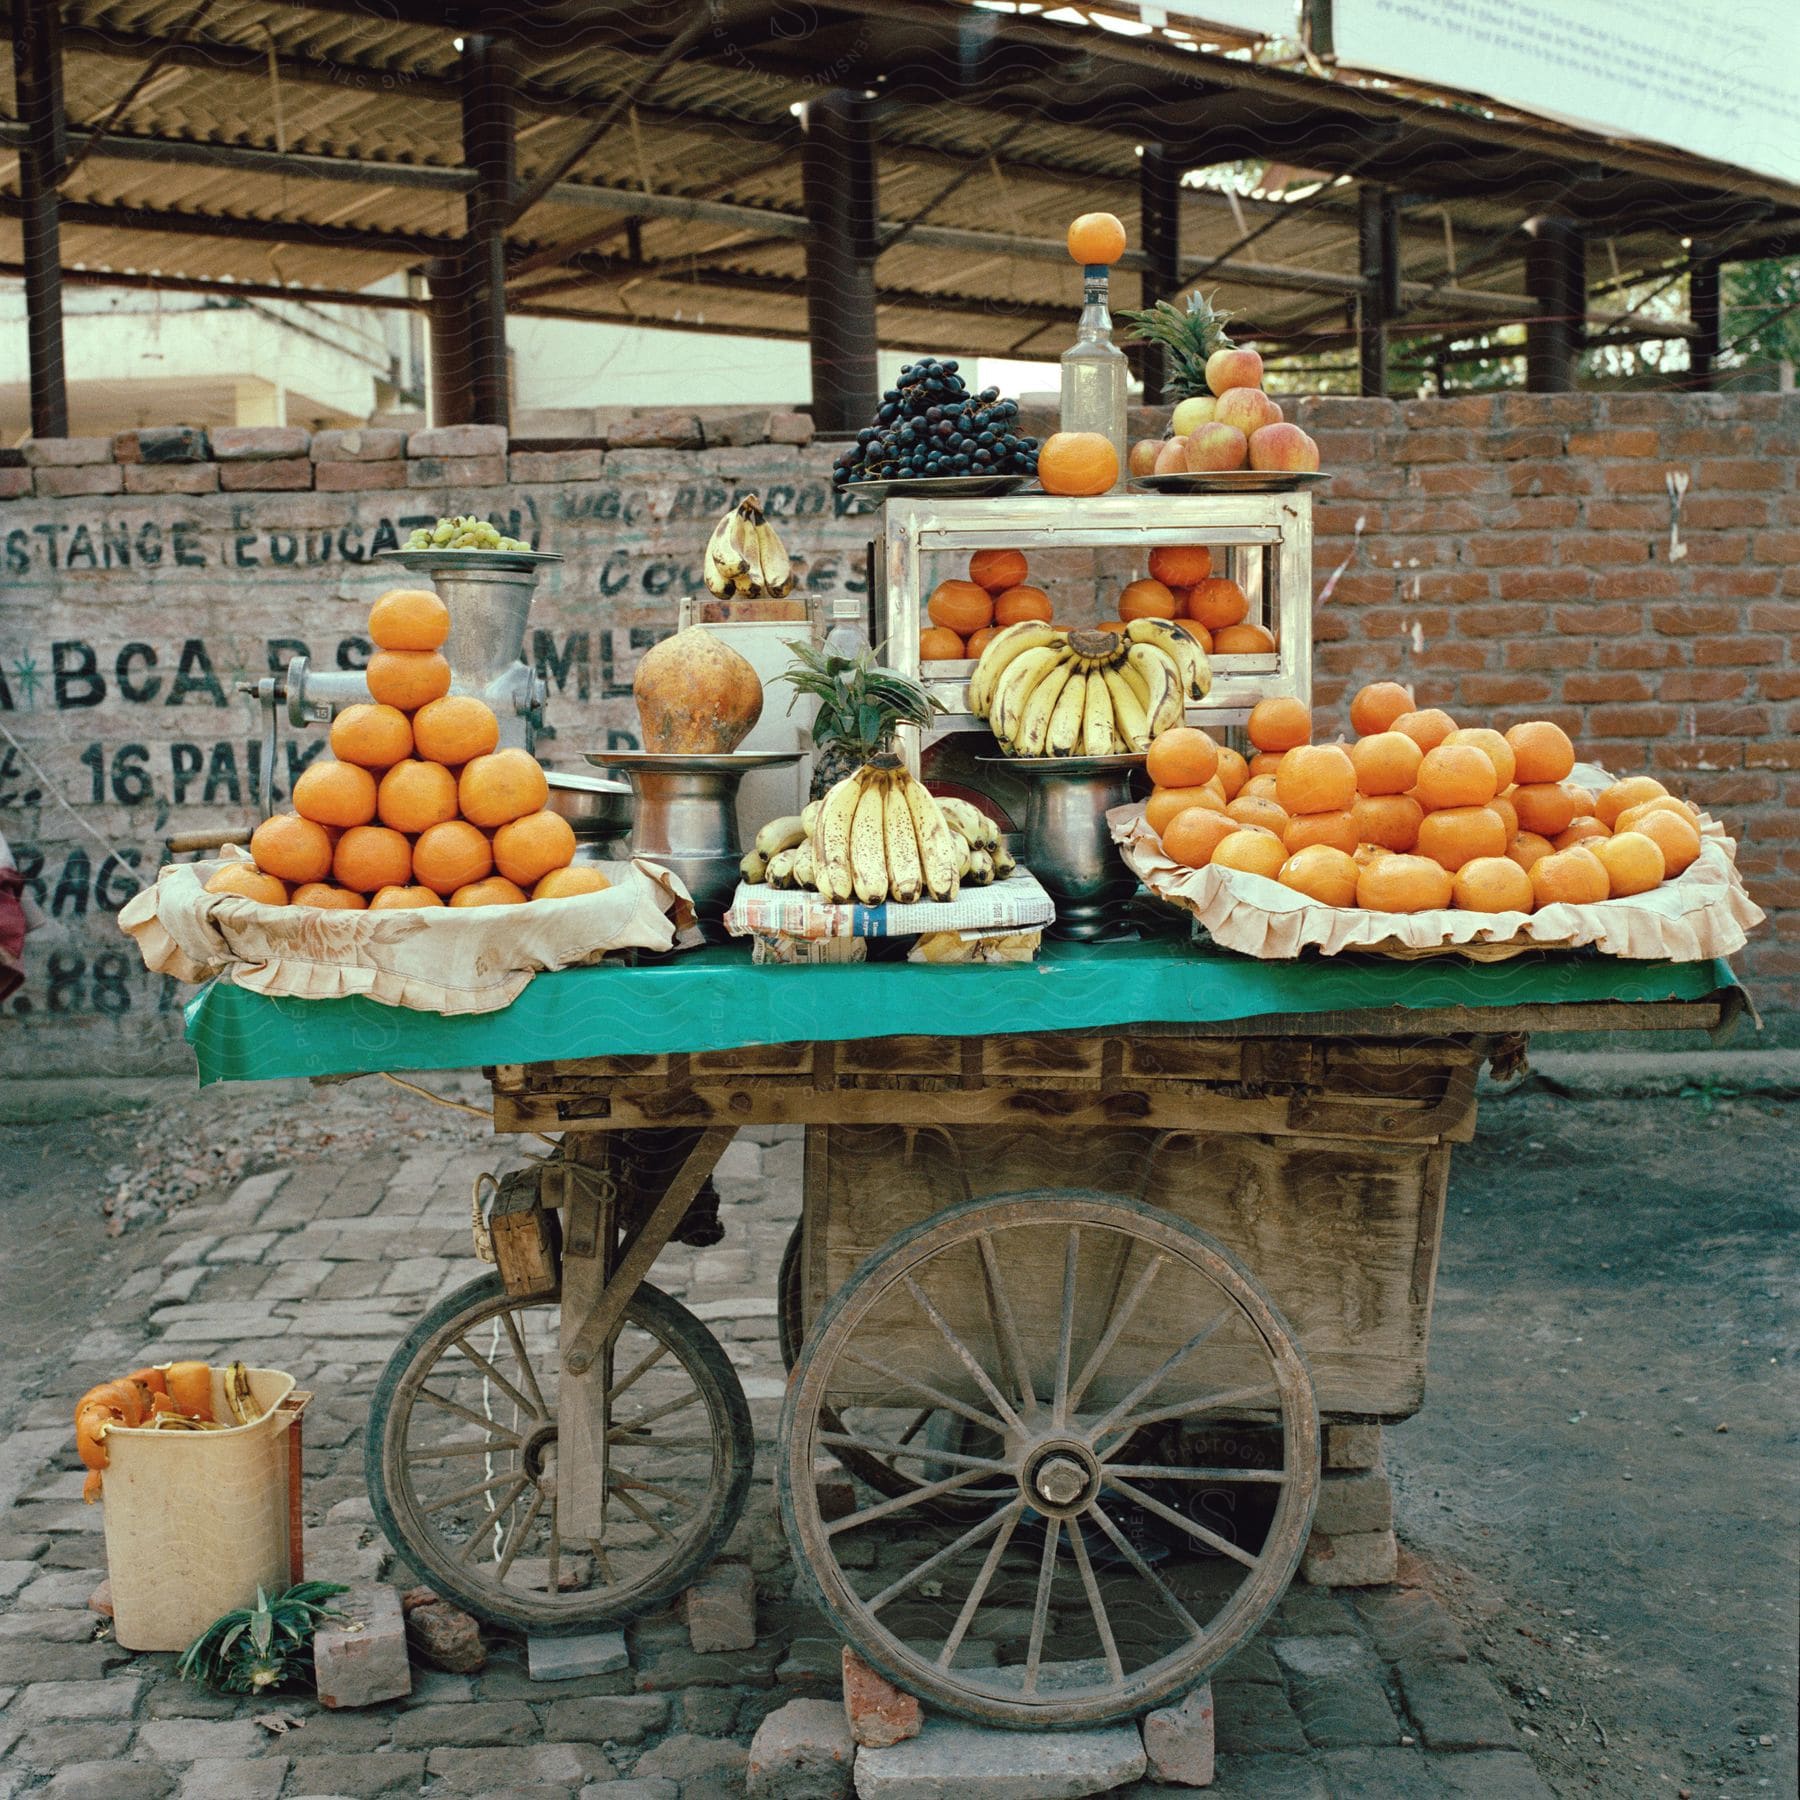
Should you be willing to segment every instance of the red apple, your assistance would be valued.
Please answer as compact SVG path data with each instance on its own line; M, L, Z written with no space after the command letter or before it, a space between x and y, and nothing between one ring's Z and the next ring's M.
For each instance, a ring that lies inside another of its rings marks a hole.
M1285 417L1282 407L1271 396L1269 404L1272 415L1271 422L1276 423L1283 422Z
M1231 388L1220 396L1215 413L1215 422L1232 425L1248 435L1273 422L1272 404L1265 393L1258 387Z
M1240 388L1260 388L1263 376L1263 362L1258 352L1242 348L1218 349L1208 359L1205 370L1207 384L1214 394L1222 396L1229 390Z
M1186 440L1186 468L1193 472L1231 471L1244 468L1248 453L1248 440L1246 434L1235 426L1216 421L1202 426Z
M1188 472L1187 440L1183 438L1170 438L1160 443L1152 473L1158 475Z
M1263 427L1251 434L1248 441L1249 462L1252 469L1289 472L1313 472L1319 468L1319 456L1316 444L1298 427L1287 423L1278 422Z
M1158 456L1164 440L1144 439L1131 444L1128 460L1128 472L1136 477L1154 473Z

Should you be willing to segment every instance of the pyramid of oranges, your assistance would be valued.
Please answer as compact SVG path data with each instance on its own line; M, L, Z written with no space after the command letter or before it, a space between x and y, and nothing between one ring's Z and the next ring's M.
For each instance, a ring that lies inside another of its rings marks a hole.
M1294 697L1264 699L1253 708L1246 729L1257 754L1248 759L1192 727L1175 727L1152 742L1146 765L1155 784L1145 816L1170 859L1190 867L1218 866L1266 876L1324 905L1406 913L1449 907L1479 913L1530 912L1557 903L1588 904L1645 893L1686 870L1700 856L1699 814L1650 776L1629 776L1597 792L1574 782L1575 745L1554 721L1527 721L1506 731L1461 726L1440 708L1419 708L1407 688L1388 680L1362 688L1350 704L1353 741L1315 745L1311 710Z
M376 648L365 670L371 701L343 708L330 727L331 758L308 765L293 786L293 810L264 820L250 839L251 863L227 864L206 883L207 891L239 894L269 904L347 910L508 905L601 891L611 884L597 869L571 866L577 843L568 821L548 810L545 772L528 750L499 747L499 718L479 697L451 694L451 668L441 649L450 634L451 618L442 598L430 590L397 589L380 596L370 612L368 634Z

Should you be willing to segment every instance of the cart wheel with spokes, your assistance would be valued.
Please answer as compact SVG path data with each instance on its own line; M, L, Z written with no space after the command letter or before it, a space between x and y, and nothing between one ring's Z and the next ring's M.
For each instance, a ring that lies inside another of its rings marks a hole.
M1099 1193L1039 1192L961 1202L889 1240L836 1293L806 1338L788 1388L780 1429L782 1518L797 1560L830 1619L864 1657L903 1687L964 1717L1014 1727L1091 1724L1132 1716L1194 1685L1252 1635L1288 1587L1307 1538L1319 1483L1319 1423L1311 1378L1291 1331L1258 1282L1223 1245L1163 1210ZM821 1516L813 1473L816 1456L848 1451L886 1466L918 1465L931 1476L836 1520ZM910 1447L868 1423L928 1407L965 1420L981 1450ZM1231 1424L1278 1448L1251 1467L1199 1462ZM1175 1454L1139 1462L1151 1427L1161 1427ZM1234 1504L1245 1492L1274 1496L1272 1510Z
M571 1631L638 1616L682 1591L721 1550L742 1513L754 1457L753 1429L739 1379L708 1329L673 1298L646 1284L633 1294L612 1347L608 1406L608 1473L602 1537L573 1544L560 1540L555 1508L559 1296L510 1297L495 1273L455 1290L423 1316L389 1361L373 1398L365 1448L366 1473L376 1518L396 1548L434 1589L485 1621L536 1632Z

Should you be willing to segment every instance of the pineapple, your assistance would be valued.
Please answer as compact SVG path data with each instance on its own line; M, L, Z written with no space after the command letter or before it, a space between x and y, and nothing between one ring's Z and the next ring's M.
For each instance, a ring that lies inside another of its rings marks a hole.
M820 702L812 733L815 749L809 797L819 799L841 780L891 748L896 728L902 724L926 725L941 707L919 684L893 670L876 665L872 648L850 657L797 640L784 646L794 654L795 664L777 678L791 683L796 695L811 694Z
M233 1609L214 1622L191 1645L177 1664L178 1674L226 1693L260 1694L269 1689L310 1682L313 1673L312 1640L321 1622L342 1617L328 1602L349 1590L340 1584L314 1581L294 1585L271 1599L259 1585L254 1608Z
M1205 396L1210 392L1205 373L1208 359L1215 351L1236 347L1223 328L1230 316L1196 291L1188 295L1185 312L1165 299L1152 308L1120 315L1134 327L1133 342L1162 344L1168 355L1167 372L1163 387L1163 398L1176 403L1191 396Z

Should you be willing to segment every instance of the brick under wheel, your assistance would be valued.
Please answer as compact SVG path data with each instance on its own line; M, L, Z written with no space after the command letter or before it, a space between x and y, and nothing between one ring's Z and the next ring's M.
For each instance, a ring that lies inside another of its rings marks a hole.
M741 1385L724 1352L705 1326L674 1299L646 1283L633 1294L609 1356L607 1493L601 1538L563 1543L555 1519L559 1296L509 1296L495 1273L455 1290L423 1316L386 1365L373 1398L365 1445L365 1470L375 1516L395 1548L437 1592L487 1622L531 1632L577 1631L638 1616L680 1593L722 1550L743 1510L754 1459L754 1434Z
M843 1637L894 1682L953 1714L1012 1728L1098 1724L1133 1716L1193 1686L1254 1633L1288 1587L1305 1545L1319 1485L1319 1424L1312 1380L1291 1330L1253 1275L1216 1240L1164 1211L1101 1193L1045 1191L964 1201L891 1238L832 1296L800 1349L782 1413L778 1473L783 1522L806 1585ZM846 1450L926 1471L932 1478L828 1520L820 1508L815 1460ZM956 1452L881 1436L880 1421L926 1405L964 1418L987 1447ZM1207 1449L1228 1422L1280 1443L1272 1467L1217 1466ZM1177 1425L1182 1455L1140 1462L1147 1425ZM1147 1547L1123 1523L1131 1507L1166 1526L1175 1548ZM1229 1515L1227 1497L1250 1487L1275 1495L1273 1506Z

